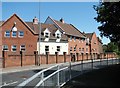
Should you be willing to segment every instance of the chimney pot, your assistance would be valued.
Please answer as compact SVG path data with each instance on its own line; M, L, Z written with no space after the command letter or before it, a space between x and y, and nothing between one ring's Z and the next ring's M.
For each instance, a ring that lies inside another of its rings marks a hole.
M38 24L38 20L35 15L35 18L33 20L33 24Z
M63 17L62 19L61 17L60 22L64 23Z

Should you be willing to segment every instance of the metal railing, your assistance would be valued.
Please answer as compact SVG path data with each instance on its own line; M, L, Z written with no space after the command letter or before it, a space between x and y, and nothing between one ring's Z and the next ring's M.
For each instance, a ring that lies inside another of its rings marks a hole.
M105 66L116 64L119 64L120 60L116 58L110 58L108 59L99 59L93 60L93 59L85 61L73 62L71 62L59 64L56 65L43 70L37 73L33 76L28 79L17 86L17 88L24 87L22 86L27 86L27 84L28 84L33 80L35 80L38 76L39 78L38 84L37 82L34 86L33 84L34 88L46 88L46 85L48 88L48 86L52 88L60 88L62 86L71 79L79 75L94 69L99 69Z

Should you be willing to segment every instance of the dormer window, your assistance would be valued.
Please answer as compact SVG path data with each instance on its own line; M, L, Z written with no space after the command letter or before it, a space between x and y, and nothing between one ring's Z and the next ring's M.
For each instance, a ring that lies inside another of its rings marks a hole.
M58 39L62 38L61 37L61 33L58 29L55 33L55 37Z
M50 36L50 32L47 27L44 32L44 36L45 38L49 38Z
M57 38L60 38L61 37L60 34L57 34Z
M49 37L49 33L45 33L45 38L48 38Z

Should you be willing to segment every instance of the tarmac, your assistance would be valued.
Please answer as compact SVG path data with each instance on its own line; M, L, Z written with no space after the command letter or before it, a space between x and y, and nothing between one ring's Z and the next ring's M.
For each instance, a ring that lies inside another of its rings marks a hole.
M119 72L120 68L120 64L116 64L116 65L107 66L107 67L99 69L94 70L83 74L74 78L65 84L62 88L118 88L120 85L119 86L120 82L119 84L120 80L119 78L120 70Z
M48 68L57 64L62 64L60 63L56 63L52 64L41 64L40 66L36 65L32 65L24 66L20 67L22 66L12 67L2 68L2 66L0 66L0 74L9 73L18 72L23 71L32 70L43 69ZM76 62L72 62L71 64L73 65L74 64L79 64L82 62L80 61ZM87 61L83 61L83 63L91 62L91 60L85 60ZM70 62L66 62L65 64L64 62L64 65L68 65L69 63ZM2 61L1 63L2 60L0 60L0 65L2 65ZM93 60L95 61L99 61L99 59L97 60Z
M0 74L9 73L18 72L23 71L32 70L43 69L48 68L57 64L63 64L61 63L56 63L52 64L41 64L40 66L36 65L32 65L24 66L20 67L22 66L12 67L2 68L2 66L0 66ZM71 64L78 64L82 62L80 61L76 62L72 62ZM70 62L66 62L65 64L64 62L64 65L68 65L69 63ZM90 60L88 61L84 61L84 63L90 62ZM0 62L1 64L0 65L2 65L1 60Z
M45 65L47 64L43 64L39 66L38 65L34 65L22 66L23 67L20 66L14 67L0 68L0 70L1 74L10 73L24 71L31 70L44 69L52 66L56 64L49 64Z

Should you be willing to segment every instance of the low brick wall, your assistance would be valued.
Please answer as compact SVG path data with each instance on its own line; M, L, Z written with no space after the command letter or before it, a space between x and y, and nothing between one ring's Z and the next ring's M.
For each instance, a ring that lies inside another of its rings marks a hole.
M10 53L6 51L3 51L3 57L1 58L3 58L2 62L3 60L2 66L3 68L7 67L20 66L32 65L45 64L60 63L68 62L73 61L73 62L78 61L84 60L97 59L113 58L117 56L113 53L107 53L103 54L105 53L99 54L75 54L77 55L73 54L75 56L70 55L66 55L65 51L63 54L64 55L59 55L56 51L55 55L49 55L49 53L46 53L46 55L38 55L38 52L37 51L29 53L24 52L16 53Z

